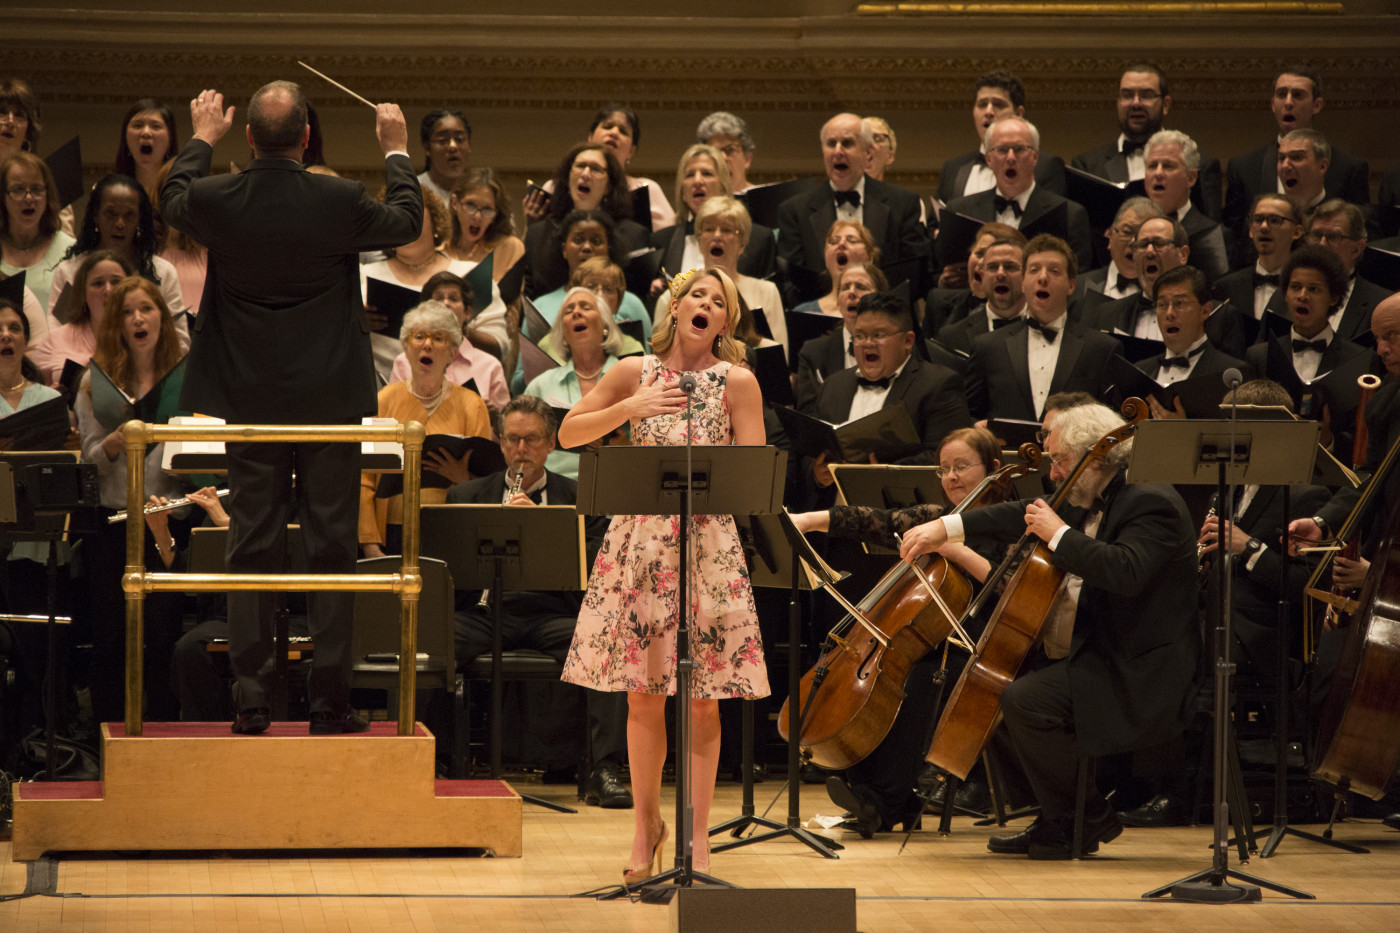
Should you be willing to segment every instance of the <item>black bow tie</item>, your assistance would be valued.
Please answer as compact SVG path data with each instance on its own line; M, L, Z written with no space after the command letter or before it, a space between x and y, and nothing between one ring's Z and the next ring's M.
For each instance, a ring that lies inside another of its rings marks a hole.
M1165 356L1161 362L1161 368L1166 369L1177 367L1184 369L1188 368L1190 364L1190 360L1203 352L1206 344L1202 344L1191 350L1184 356Z
M1022 320L1021 316L1016 316L1008 318L1002 318L994 316L991 321L992 330L994 331L1014 324Z
M1120 151L1126 156L1142 151L1146 141L1134 141L1124 138L1120 147Z
M1324 339L1318 339L1310 341L1297 339L1292 339L1292 352L1295 354L1310 350L1320 353L1325 352L1328 342Z
M978 151L974 152L972 162L975 164L987 165L985 153L979 149Z
M1119 273L1115 270L1111 270L1109 274L1108 287L1120 292L1136 292L1140 290L1136 279L1129 278Z
M1054 343L1059 333L1059 330L1048 325L1038 322L1030 318L1026 318L1026 324L1029 329L1040 332L1044 338L1049 343Z
M857 376L857 383L859 388L876 389L888 389L891 383L891 378L887 376L879 379L870 380L863 377Z
M860 207L860 193L856 190L850 190L848 191L834 191L833 193L835 202L838 207L844 203L848 204L854 208Z
M1272 274L1267 274L1255 272L1253 276L1253 283L1256 288L1262 285L1269 285L1277 288L1280 284L1280 275L1276 273Z
M853 343L853 339L848 339L846 346L846 354L853 357L854 355Z
M995 214L999 215L1010 209L1015 217L1020 218L1023 212L1022 208L1018 200L1005 198L998 194L994 193L993 196L994 210Z

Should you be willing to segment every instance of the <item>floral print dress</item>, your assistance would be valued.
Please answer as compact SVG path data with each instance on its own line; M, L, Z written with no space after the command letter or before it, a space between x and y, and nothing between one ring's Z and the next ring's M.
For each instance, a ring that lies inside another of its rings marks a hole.
M615 515L596 558L563 673L563 680L598 690L674 694L678 611L678 516ZM698 698L764 697L770 693L747 566L732 515L696 515L690 538L694 559L690 583L694 622L689 645L696 664L691 696ZM734 441L725 387L730 364L722 362L698 373L693 405L693 445L729 445ZM645 446L684 446L687 420L683 411L631 422L633 442ZM654 371L662 381L673 381L680 376L652 355L644 358L641 379L644 383Z

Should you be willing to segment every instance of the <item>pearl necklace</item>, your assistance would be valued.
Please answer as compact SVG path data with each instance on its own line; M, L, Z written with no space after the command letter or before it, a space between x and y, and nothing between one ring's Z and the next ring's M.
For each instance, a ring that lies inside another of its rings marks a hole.
M439 405L447 391L448 386L447 382L444 378L437 392L430 396L421 396L414 392L410 383L405 382L406 388L410 395L420 402L425 409L431 412Z
M429 267L439 259L440 254L434 252L427 261L417 264L413 264L401 259L396 252L392 258L406 269L412 272L418 272Z
M587 374L581 373L576 368L575 372L576 376L579 380L593 380L597 378L602 371L601 365L598 369L591 373Z

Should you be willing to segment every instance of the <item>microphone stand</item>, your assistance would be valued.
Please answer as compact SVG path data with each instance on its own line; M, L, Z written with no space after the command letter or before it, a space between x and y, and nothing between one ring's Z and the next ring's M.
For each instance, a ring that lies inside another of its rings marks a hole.
M686 464L685 487L678 534L679 569L678 578L678 609L676 689L676 851L674 867L635 884L626 885L597 899L602 900L612 899L640 891L644 902L668 903L679 888L692 886L697 880L713 886L733 888L737 886L706 874L694 871L692 847L694 806L690 762L692 742L691 704L691 679L695 665L689 647L691 606L689 573L690 555L689 534L693 511L693 432L692 428L693 396L698 381L691 372L680 375L679 387L686 395Z

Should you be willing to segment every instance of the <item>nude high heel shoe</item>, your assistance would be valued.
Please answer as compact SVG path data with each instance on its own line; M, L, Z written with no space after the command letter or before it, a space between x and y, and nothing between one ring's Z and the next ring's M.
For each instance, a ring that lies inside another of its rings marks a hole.
M660 835L653 847L649 861L645 865L638 867L626 867L623 872L624 882L636 881L660 873L663 848L670 832L667 825L663 820Z

